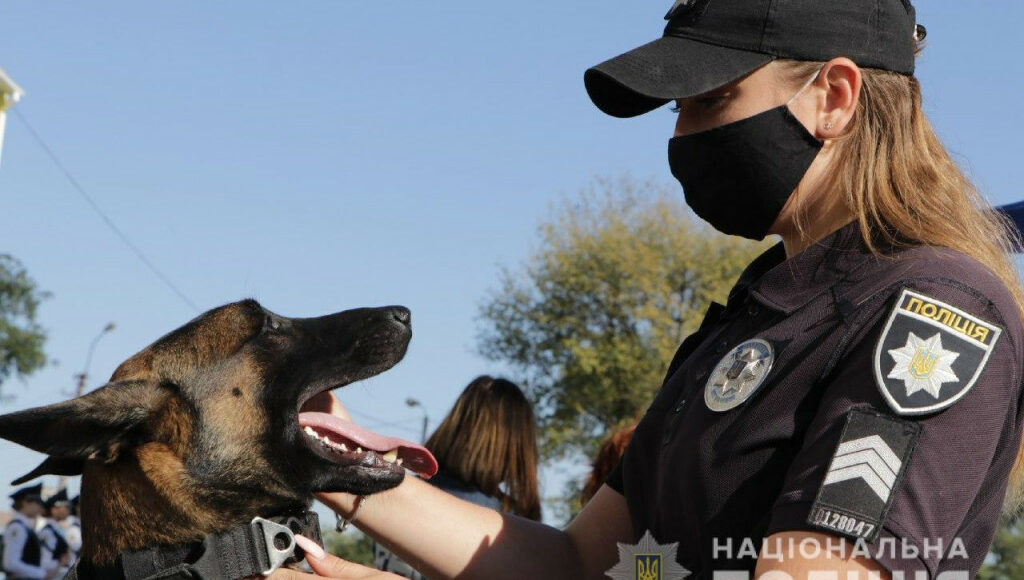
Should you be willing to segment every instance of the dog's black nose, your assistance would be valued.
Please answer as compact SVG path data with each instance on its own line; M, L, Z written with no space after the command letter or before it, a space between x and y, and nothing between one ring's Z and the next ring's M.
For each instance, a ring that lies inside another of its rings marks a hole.
M401 306L394 306L389 308L391 316L397 321L404 325L409 325L411 320L411 313L409 309Z

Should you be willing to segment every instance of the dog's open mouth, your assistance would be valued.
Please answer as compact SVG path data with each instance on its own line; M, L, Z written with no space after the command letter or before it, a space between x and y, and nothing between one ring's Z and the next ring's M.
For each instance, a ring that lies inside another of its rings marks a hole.
M398 438L380 435L333 414L322 411L324 405L311 402L302 406L298 415L299 425L308 446L320 457L337 464L359 466L367 469L400 472L404 467L424 478L432 477L438 470L437 461L426 447Z

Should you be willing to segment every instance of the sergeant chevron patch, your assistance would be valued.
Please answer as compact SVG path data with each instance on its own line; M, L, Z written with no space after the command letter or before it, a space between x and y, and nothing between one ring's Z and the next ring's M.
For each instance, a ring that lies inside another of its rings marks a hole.
M879 532L918 439L921 427L917 423L862 410L852 410L847 415L847 421L832 459L807 520L810 525L846 536L874 541Z
M904 289L891 313L874 352L874 375L881 393L893 410L904 415L917 415L935 412L950 406L964 396L975 383L984 368L1001 332L1000 328L941 301Z

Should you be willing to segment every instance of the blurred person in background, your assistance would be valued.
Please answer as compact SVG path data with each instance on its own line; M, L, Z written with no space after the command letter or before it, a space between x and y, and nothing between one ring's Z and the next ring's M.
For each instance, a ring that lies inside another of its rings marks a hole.
M43 517L39 522L38 535L44 551L48 553L52 560L58 562L63 575L71 564L72 554L61 523L70 517L70 502L65 489L62 489L45 500Z
M600 447L592 463L592 470L588 477L581 493L580 500L581 507L585 505L592 499L619 462L629 443L636 428L636 422L634 421L612 432L604 441Z
M475 504L539 521L541 514L537 477L538 455L536 422L532 406L518 386L510 381L485 375L474 379L464 390L451 410L425 444L439 462L439 472L429 480L432 485L457 497ZM417 580L424 578L408 564L379 544L374 545L374 561L377 568Z
M72 558L71 565L78 558L81 548L82 542L81 525L78 513L78 508L80 496L76 496L69 501L69 516L58 522L71 551Z
M48 580L58 576L59 570L57 563L50 558L48 553L43 547L36 530L36 521L43 514L44 506L42 498L42 483L18 489L10 496L13 501L14 516L5 529L3 539L3 567L7 580Z

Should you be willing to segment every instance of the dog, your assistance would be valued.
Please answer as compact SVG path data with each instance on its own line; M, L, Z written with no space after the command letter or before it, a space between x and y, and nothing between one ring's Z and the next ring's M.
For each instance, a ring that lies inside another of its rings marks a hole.
M317 318L288 318L272 313L251 298L213 309L163 337L122 363L105 386L70 401L0 416L0 437L48 455L41 464L14 484L46 474L82 475L81 512L83 542L77 577L128 576L125 554L144 554L145 562L187 566L198 551L214 552L211 542L238 530L265 542L268 554L287 546L290 539L279 519L290 515L287 526L295 533L316 492L343 491L365 496L392 488L401 482L407 468L427 478L437 470L437 462L423 446L371 433L329 413L333 389L382 373L404 358L411 336L410 312L405 307L360 308ZM194 574L208 578L230 573L208 563L193 567ZM161 552L145 552L159 546L171 547Z

